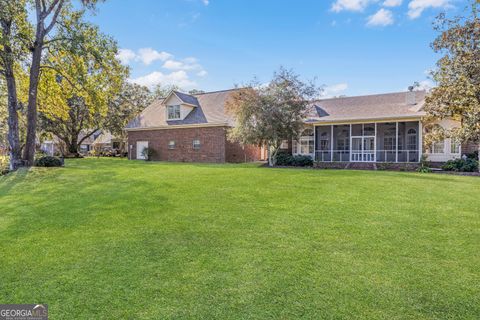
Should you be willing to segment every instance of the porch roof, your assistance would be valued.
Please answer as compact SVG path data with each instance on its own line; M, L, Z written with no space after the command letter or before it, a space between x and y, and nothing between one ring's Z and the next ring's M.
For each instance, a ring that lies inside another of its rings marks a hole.
M354 122L361 121L373 121L386 119L390 120L410 118L419 118L425 115L423 108L426 91L417 91L415 92L403 92L363 96L335 98L316 101L310 108L309 113L305 122L308 123Z

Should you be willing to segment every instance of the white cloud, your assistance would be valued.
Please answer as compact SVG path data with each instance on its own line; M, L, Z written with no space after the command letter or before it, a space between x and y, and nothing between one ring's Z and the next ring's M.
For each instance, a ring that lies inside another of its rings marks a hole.
M142 61L145 65L148 65L157 60L164 61L173 57L172 55L164 51L160 52L151 48L141 48L140 50L139 48L137 55L136 60Z
M424 80L419 82L418 81L418 86L417 86L413 89L416 91L429 91L436 85L430 80ZM406 90L410 89L408 87L404 89Z
M155 71L149 74L134 79L130 79L131 82L146 86L151 88L158 84L167 85L175 85L185 90L192 89L197 86L196 82L191 80L186 72L182 70L181 70L166 74L159 71Z
M394 21L393 15L391 11L383 8L379 10L374 14L368 17L367 21L367 25L370 26L386 26L391 25L395 22Z
M118 53L116 57L120 60L121 63L126 65L127 64L131 61L135 59L136 55L135 52L129 49L119 49Z
M206 6L210 5L209 4L209 0L202 0L202 3Z
M335 12L339 12L344 10L351 11L363 11L370 3L378 1L376 0L336 0L332 5L331 10Z
M450 0L411 0L408 6L409 10L408 11L408 15L411 19L415 19L419 17L420 17L424 10L428 9L429 8L445 8L450 7Z
M166 60L162 67L169 70L174 70L193 71L197 71L196 75L202 77L206 76L208 74L207 73L200 64L199 64L197 59L193 57L189 57L182 60Z
M124 64L128 64L132 61L139 61L145 64L145 65L149 65L153 62L158 60L165 61L173 57L173 55L164 51L160 52L151 48L141 48L136 52L130 49L120 49L116 57Z
M341 95L344 91L348 89L348 84L346 83L340 83L336 84L325 87L323 92L322 97L325 98L333 97Z
M388 7L396 7L401 5L403 1L404 0L386 0L383 2L383 6Z

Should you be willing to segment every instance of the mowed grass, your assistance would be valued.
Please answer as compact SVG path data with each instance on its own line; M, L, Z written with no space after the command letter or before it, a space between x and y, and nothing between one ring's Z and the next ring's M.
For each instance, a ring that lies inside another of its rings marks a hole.
M48 303L51 319L416 319L478 319L480 315L480 179L476 177L392 172L279 169L262 168L255 165L217 165L152 163L113 159L68 160L65 168L21 170L0 179L0 303Z

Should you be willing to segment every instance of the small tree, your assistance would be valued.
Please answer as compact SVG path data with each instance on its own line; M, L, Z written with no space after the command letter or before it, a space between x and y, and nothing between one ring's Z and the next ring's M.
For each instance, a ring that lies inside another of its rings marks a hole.
M444 13L438 16L433 29L441 33L431 45L435 52L445 54L437 63L437 68L432 74L437 85L426 98L425 110L427 114L427 120L435 121L448 118L457 120L461 123L461 127L450 130L442 130L433 128L427 136L426 141L449 137L460 142L472 141L480 144L480 22L478 14L479 4L472 2L470 15L466 17L459 17L452 19L447 19Z
M293 71L282 68L277 72L275 72L273 78L268 85L262 86L254 80L247 88L235 91L227 102L226 109L234 116L235 125L229 132L229 139L245 144L264 145L268 146L269 156L269 165L274 166L276 162L276 157L281 144L285 140L289 140L299 137L304 129L304 120L307 114L308 108L313 99L319 96L322 91L312 83L303 83Z

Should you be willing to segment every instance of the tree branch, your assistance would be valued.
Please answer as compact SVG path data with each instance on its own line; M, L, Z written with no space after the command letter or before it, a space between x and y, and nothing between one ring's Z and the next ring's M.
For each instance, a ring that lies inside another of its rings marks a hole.
M86 135L81 139L80 140L78 143L78 145L81 145L81 143L92 135L97 131L100 129L98 128L95 129Z
M47 35L51 30L55 24L59 14L60 13L62 9L64 4L64 0L54 0L54 4L53 2L52 5L50 9L53 9L54 5L55 2L55 5L58 1L58 5L51 20L49 25L44 29L44 34ZM51 13L51 10L50 11Z

